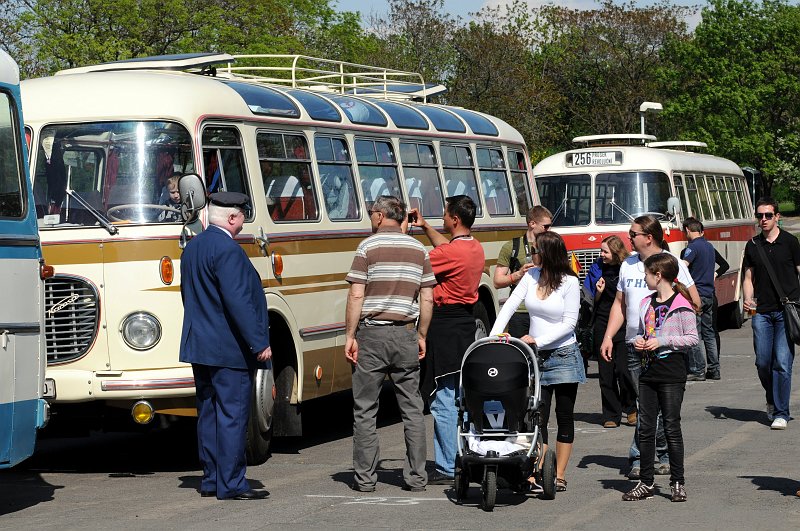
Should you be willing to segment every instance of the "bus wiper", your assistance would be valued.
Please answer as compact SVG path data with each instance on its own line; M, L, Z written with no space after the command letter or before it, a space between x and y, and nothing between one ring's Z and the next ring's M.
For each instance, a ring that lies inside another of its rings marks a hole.
M73 198L96 218L102 227L106 229L111 235L116 235L118 232L118 228L112 224L109 220L71 189L66 189L66 193Z
M611 200L609 204L614 208L615 208L620 212L632 222L635 218L621 207L615 203L615 193L616 189L613 190Z
M567 197L567 186L565 186L565 191L564 198L557 209L556 210L552 215L552 218L553 222L557 219L558 215L564 210L567 203L568 198Z

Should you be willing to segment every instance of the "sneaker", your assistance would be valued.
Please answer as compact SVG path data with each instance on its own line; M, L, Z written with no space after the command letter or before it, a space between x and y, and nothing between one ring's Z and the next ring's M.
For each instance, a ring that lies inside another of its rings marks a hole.
M406 484L402 485L402 490L412 492L423 492L427 489L426 488L425 486L413 486Z
M638 466L633 466L627 475L628 480L629 479L638 480L640 477L640 467Z
M654 485L648 486L643 483L644 482L639 481L635 487L630 491L622 495L622 501L637 501L646 499L654 497Z
M696 381L698 382L707 380L705 374L696 374L692 373L687 376L687 381Z
M670 483L671 493L671 502L686 502L687 498L684 484L679 482Z
M709 372L711 371L707 372L705 376L707 380L720 380L721 376L719 372Z
M660 463L655 467L654 471L654 475L670 475L671 471L671 469L669 463Z
M453 484L454 479L452 476L448 476L438 471L434 471L433 473L429 474L427 485L448 485Z
M776 430L782 430L786 429L787 425L787 420L783 418L778 417L773 419L773 421L771 425L771 429Z
M770 422L774 420L774 404L771 404L767 403L766 406L766 410L767 420L770 421Z

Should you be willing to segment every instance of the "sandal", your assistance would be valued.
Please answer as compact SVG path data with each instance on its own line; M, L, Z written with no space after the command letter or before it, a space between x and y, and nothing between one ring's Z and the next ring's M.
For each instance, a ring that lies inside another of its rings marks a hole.
M563 492L567 490L567 482L565 479L561 478L556 478L555 482L556 486L556 491L559 492Z

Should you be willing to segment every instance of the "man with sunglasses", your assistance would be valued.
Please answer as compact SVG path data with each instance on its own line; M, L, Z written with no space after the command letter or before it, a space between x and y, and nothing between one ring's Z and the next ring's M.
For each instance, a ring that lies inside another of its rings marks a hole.
M514 239L505 243L501 249L498 258L493 278L493 284L496 289L511 287L512 292L517 283L524 277L527 270L539 264L540 260L535 245L536 237L540 234L549 230L552 224L552 214L546 207L538 205L531 208L526 214L527 230L523 236ZM508 323L508 331L511 336L519 338L529 333L530 317L523 303Z
M797 278L800 271L800 245L798 239L778 226L780 215L777 202L767 196L756 203L756 217L762 232L746 243L743 265L745 275L742 286L745 310L756 310L752 320L753 338L757 372L766 395L766 413L772 429L784 430L790 417L789 404L791 389L791 376L795 347L786 334L784 327L783 307L758 248L763 249L764 255L772 266L777 280L788 298L796 301L800 296L800 283Z

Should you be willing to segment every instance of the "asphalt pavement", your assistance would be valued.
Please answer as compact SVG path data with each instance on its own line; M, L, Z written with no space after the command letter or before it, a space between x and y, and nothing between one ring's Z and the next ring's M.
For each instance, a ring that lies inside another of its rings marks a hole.
M479 509L479 487L473 484L466 504L456 505L450 486L431 486L423 493L408 493L401 489L404 451L402 425L388 393L379 422L381 456L378 487L374 494L355 493L347 487L352 477L351 400L345 395L307 403L305 422L308 434L302 438L277 440L268 463L247 469L252 486L268 488L272 496L267 501L219 501L198 495L200 476L192 427L186 423L150 433L95 434L88 438L42 440L35 456L15 469L0 472L0 529L267 529L374 529L378 528L425 529L685 529L800 529L800 473L799 424L791 420L786 431L771 431L764 410L764 393L756 377L749 321L742 329L722 332L722 381L688 382L682 411L686 456L687 503L670 503L668 476L655 476L658 489L655 498L639 502L621 502L621 495L635 484L624 477L633 428L624 425L614 429L602 429L596 363L590 364L589 381L578 390L575 446L566 477L570 487L552 501L500 491L494 513ZM798 391L792 394L792 408L800 408ZM432 438L432 419L425 417ZM428 443L429 466L434 448Z

